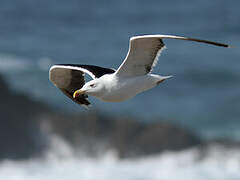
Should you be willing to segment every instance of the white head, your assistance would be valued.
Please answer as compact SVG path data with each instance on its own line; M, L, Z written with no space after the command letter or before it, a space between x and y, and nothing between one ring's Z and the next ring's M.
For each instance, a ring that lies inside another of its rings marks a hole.
M104 93L104 84L99 81L99 79L95 79L93 80L92 80L88 82L80 89L75 91L73 95L73 98L75 98L79 96L80 95L85 94L95 96L99 96Z

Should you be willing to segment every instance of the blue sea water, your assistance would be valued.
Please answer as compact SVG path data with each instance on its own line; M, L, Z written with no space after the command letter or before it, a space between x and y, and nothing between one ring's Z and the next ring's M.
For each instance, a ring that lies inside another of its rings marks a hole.
M85 111L80 107L73 103L51 84L48 80L48 68L55 63L68 63L89 64L117 68L125 57L128 49L129 38L134 35L147 34L170 34L187 36L218 41L236 46L236 48L227 49L183 41L166 40L167 49L162 54L158 64L154 70L155 73L165 75L174 75L174 77L157 87L123 103L106 103L90 98L93 103L93 108L107 113L128 114L135 116L144 121L161 119L188 127L199 134L207 138L222 136L240 139L240 85L239 81L240 77L240 53L239 49L240 45L240 14L239 10L240 1L210 0L161 1L157 0L147 1L128 0L116 1L100 1L96 0L84 1L70 0L66 1L62 0L41 1L33 0L12 1L2 0L0 8L0 72L6 76L13 90L26 92L38 100L45 101L60 110L65 109L69 111Z

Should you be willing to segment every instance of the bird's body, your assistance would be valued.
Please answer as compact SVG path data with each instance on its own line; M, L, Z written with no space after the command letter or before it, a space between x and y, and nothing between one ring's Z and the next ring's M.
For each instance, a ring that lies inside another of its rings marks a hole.
M138 94L154 87L160 83L165 77L153 74L149 74L141 76L134 77L128 78L123 78L119 77L114 73L112 74L108 74L103 76L99 78L99 81L103 82L104 86L103 90L104 91L99 94L91 94L91 93L88 95L93 95L102 100L108 102L120 102L128 99Z
M156 86L172 76L162 76L151 73L154 66L156 65L161 52L164 49L165 45L162 40L166 38L171 39L175 39L193 41L224 47L229 47L228 45L216 42L178 36L166 35L146 35L142 36L136 36L131 38L128 53L124 61L116 71L115 70L92 65L79 65L65 64L55 65L50 68L49 77L53 84L58 87L61 91L75 102L81 105L87 106L91 103L87 100L88 94L107 102L120 102L128 99L142 92L150 89ZM86 83L85 84L84 74L86 73L94 79Z

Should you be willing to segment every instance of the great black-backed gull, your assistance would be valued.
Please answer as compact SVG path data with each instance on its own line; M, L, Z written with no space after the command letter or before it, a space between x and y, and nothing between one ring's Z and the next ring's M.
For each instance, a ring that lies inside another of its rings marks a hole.
M223 47L229 47L229 45L211 41L185 37L168 35L144 35L142 36L135 36L130 38L130 42L128 54L123 62L117 70L91 65L58 64L51 67L49 73L49 78L52 83L61 90L61 91L75 102L81 105L88 106L90 103L87 98L91 95L104 101L111 102L118 102L126 100L142 92L152 88L158 85L165 80L173 76L163 76L150 73L155 65L156 65L161 52L165 46L162 40L166 38L171 39L175 39L193 41L210 44ZM85 82L84 73L86 73L91 76L92 80L86 83Z

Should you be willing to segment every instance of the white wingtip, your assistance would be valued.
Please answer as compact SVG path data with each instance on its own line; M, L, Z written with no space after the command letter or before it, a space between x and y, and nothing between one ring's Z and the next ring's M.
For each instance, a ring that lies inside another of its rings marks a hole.
M161 76L161 78L163 78L165 80L173 77L173 75L168 75L170 76Z

